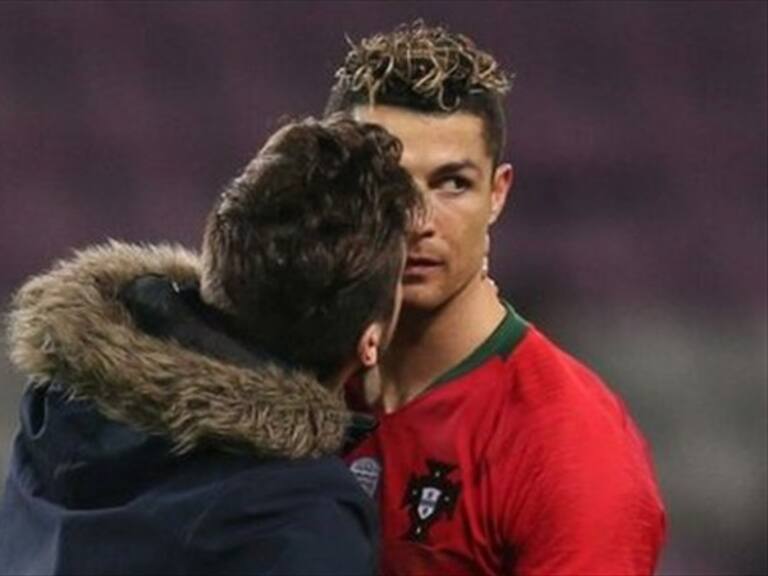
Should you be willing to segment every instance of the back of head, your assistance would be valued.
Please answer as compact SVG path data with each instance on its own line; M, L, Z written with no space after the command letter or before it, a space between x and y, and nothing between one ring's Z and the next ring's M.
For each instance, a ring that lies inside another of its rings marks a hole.
M510 86L510 76L505 73L491 55L478 49L470 39L463 35L452 33L441 27L429 27L419 20L409 25L401 25L392 32L377 34L352 44L343 64L336 72L336 81L331 90L325 113L330 114L350 110L357 106L390 105L431 114L447 114L457 112L466 112L480 116L484 120L486 145L495 165L500 161L504 146L505 122L502 101Z
M310 119L286 125L275 134L241 174L226 189L208 217L203 246L202 295L207 302L228 313L238 331L250 341L288 363L308 369L323 379L335 372L354 352L360 335L370 322L389 319L394 307L395 293L404 256L404 242L415 210L419 207L419 196L408 174L399 166L401 143L381 128L341 118L332 118L322 121Z

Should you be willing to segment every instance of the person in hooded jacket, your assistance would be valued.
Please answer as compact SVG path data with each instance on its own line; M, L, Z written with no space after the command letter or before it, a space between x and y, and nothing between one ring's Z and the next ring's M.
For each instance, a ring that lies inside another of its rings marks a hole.
M376 568L377 527L374 506L335 454L356 427L340 396L342 383L376 363L390 336L398 313L406 234L418 208L419 197L408 174L399 165L401 144L381 128L340 119L306 120L282 127L217 200L208 218L201 255L176 246L131 245L115 242L89 248L29 281L15 294L9 319L10 356L17 369L29 377L0 511L0 574L371 574Z

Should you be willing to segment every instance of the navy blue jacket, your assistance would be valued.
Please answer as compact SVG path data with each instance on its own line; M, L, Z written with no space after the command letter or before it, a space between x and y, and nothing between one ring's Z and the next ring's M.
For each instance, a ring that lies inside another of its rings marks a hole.
M239 350L233 353L226 336L211 346L211 355L141 331L115 294L141 274L164 274L179 282L194 280L196 267L186 265L178 250L151 251L117 245L80 254L76 260L32 281L18 293L11 316L11 359L33 379L22 400L20 429L15 440L9 474L0 506L0 574L373 574L376 564L377 527L374 506L334 452L340 447L346 418L339 399L308 377ZM205 348L208 336L200 336L197 348ZM164 302L165 312L180 304ZM99 273L108 259L110 272ZM194 337L194 325L183 329Z
M167 442L102 417L89 402L67 400L60 386L28 389L23 399L20 433L16 439L10 473L0 508L0 574L364 574L373 572L372 540L375 536L369 500L355 484L342 462L334 457L288 460L229 454L209 448L174 458Z

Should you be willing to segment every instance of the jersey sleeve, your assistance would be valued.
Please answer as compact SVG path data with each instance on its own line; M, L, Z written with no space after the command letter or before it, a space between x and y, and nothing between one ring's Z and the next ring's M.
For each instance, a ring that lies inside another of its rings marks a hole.
M518 575L634 575L653 574L665 532L665 516L645 444L639 432L617 399L607 395L599 400L577 393L554 399L521 416L523 422L507 440L506 448L498 453L502 501L498 502L500 535L505 551L506 573Z

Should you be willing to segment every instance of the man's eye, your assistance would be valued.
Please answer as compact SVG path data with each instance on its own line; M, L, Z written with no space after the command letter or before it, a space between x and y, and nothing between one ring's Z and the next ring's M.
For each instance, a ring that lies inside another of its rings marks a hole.
M471 181L463 177L457 176L442 179L438 184L438 190L454 194L463 192L471 187Z

